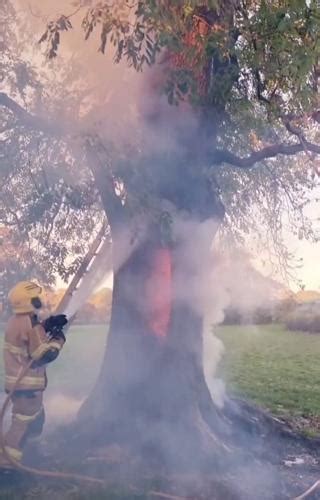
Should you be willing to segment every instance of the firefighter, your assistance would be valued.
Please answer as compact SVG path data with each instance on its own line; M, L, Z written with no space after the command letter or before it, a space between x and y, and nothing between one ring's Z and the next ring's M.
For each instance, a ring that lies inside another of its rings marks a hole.
M8 393L12 392L11 398L12 406L12 419L11 426L5 437L5 450L15 461L21 462L25 445L29 438L39 437L43 428L45 417L43 405L43 393L47 386L46 365L56 359L65 342L65 337L63 333L63 327L67 322L65 315L52 316L42 323L38 319L37 312L42 306L42 288L35 283L25 281L17 284L9 293L8 298L13 314L6 325L4 348L5 376L5 391ZM0 468L11 468L8 458L0 454ZM18 377L32 360L34 361L22 379L18 382Z

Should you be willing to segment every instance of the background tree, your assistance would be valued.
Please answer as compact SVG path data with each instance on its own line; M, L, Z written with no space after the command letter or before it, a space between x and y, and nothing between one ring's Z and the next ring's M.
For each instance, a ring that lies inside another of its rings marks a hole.
M258 221L257 212L263 218L284 264L289 257L281 242L283 206L287 206L293 226L306 238L314 236L302 212L310 190L316 186L316 157L320 151L318 144L318 42L319 14L314 1L309 7L303 1L255 2L164 2L142 1L138 5L119 2L112 6L105 2L84 4L83 24L87 39L94 30L100 29L102 53L111 41L115 48L115 63L124 60L142 73L144 88L143 107L139 108L140 126L128 128L130 140L117 142L104 132L103 121L94 127L88 125L96 108L92 106L80 126L64 127L63 121L38 115L34 102L23 103L17 96L0 95L0 105L6 110L5 121L13 120L15 138L5 134L4 142L19 153L27 151L27 159L35 149L29 142L35 134L45 156L39 157L48 173L57 172L54 159L58 158L63 171L77 172L79 179L70 186L58 169L59 181L50 183L48 189L40 165L36 175L40 183L39 193L20 203L28 212L40 203L32 225L35 237L43 238L45 228L50 237L43 246L53 257L50 267L63 275L68 253L73 256L77 232L84 241L105 213L112 232L115 276L111 328L105 360L96 389L82 410L82 417L99 438L129 443L141 451L151 450L164 461L192 456L195 460L221 445L212 433L221 431L221 417L213 405L204 377L202 365L202 339L203 317L212 307L212 292L206 284L209 280L211 236L224 219L241 236ZM61 33L71 29L72 17L65 15L50 23L40 42L47 44L48 58L56 57ZM19 157L13 181L19 183L19 168L25 180L28 163ZM111 120L129 125L136 123L129 112L123 118L120 114ZM73 198L66 195L81 191L80 203L69 213ZM52 91L44 100L54 106L56 94ZM41 205L44 189L46 193L44 209ZM22 219L21 225L25 227L28 219ZM185 295L186 283L192 283ZM14 193L16 184L8 192Z

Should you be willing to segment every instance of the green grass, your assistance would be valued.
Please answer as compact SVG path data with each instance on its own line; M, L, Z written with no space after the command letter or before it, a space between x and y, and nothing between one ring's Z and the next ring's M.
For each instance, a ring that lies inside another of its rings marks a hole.
M313 335L297 332L290 332L277 325L250 327L243 326L235 327L223 327L218 330L218 335L225 345L226 351L220 370L223 377L226 381L229 389L238 396L246 398L269 409L275 413L295 417L305 416L317 427L320 420L320 335Z

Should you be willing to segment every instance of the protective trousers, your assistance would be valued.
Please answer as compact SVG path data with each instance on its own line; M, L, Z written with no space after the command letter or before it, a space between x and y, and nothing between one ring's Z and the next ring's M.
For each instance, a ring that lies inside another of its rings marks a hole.
M43 393L40 391L15 391L12 396L12 419L11 426L5 437L6 450L11 457L17 461L21 461L23 453L23 449L28 439L40 436L42 432L45 419L45 415L43 405Z

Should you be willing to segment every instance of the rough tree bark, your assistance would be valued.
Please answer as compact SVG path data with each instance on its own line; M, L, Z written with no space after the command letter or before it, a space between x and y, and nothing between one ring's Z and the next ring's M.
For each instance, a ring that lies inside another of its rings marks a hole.
M89 430L91 444L120 444L131 447L141 457L156 459L163 464L186 466L203 459L208 464L208 456L214 457L212 453L228 449L217 436L223 434L223 419L214 405L205 380L202 359L202 335L203 319L181 296L181 286L190 287L194 278L198 280L196 267L186 269L179 256L184 252L184 241L177 240L174 244L162 244L159 227L149 226L144 238L136 248L128 252L129 257L115 274L111 323L105 356L98 383L79 414L80 420ZM199 223L209 218L220 220L223 215L223 208L205 181L188 180L181 184L189 191L166 193L168 199ZM114 255L123 254L123 239L116 237L124 223L123 217L120 224L113 218L116 227L113 233Z

